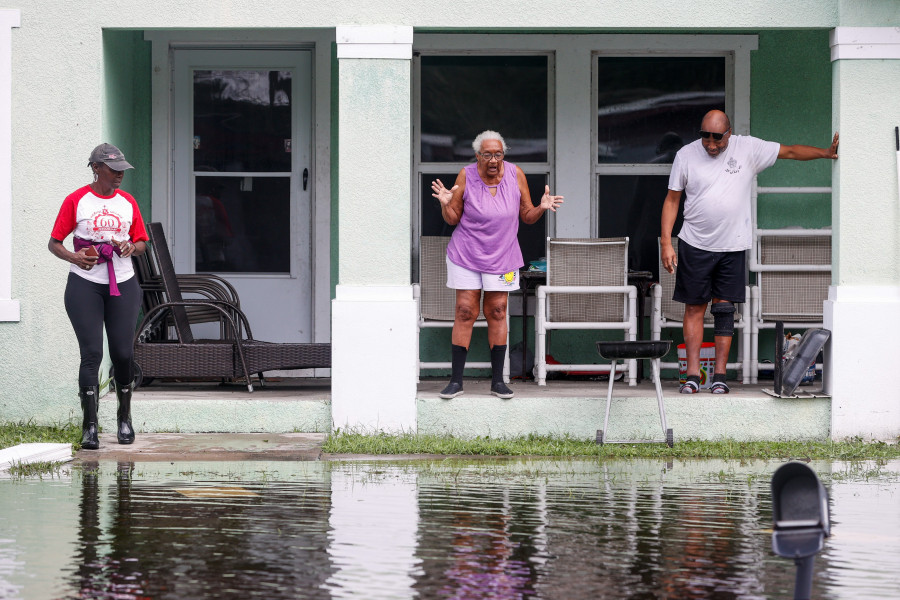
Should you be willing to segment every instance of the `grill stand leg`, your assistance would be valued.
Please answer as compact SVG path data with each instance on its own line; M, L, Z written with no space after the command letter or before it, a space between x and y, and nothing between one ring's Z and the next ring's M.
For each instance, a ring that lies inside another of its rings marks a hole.
M661 386L660 365L660 359L651 359L652 371L652 375L655 386L661 423L663 435L666 438L668 429Z
M613 387L616 371L616 360L612 360L610 366L608 390L605 413L604 426L603 431L604 435L608 435L608 425Z
M651 359L652 377L654 384L657 397L660 420L663 433L664 441L669 447L673 447L674 443L674 436L672 430L668 428L661 384L661 375L660 358ZM616 360L612 360L610 367L610 375L607 396L603 429L597 431L597 444L602 445L607 442L609 417L615 376Z

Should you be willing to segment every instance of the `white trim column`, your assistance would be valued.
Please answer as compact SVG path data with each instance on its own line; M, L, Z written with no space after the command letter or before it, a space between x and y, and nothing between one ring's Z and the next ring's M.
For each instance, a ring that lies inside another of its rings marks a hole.
M11 29L20 27L21 14L19 9L0 9L0 322L18 322L20 318L20 301L12 299L12 220L11 153L12 143L11 136L12 100L11 95L12 66Z
M417 334L416 309L410 282L411 260L410 154L411 134L411 69L413 28L406 26L338 26L336 31L339 97L338 199L339 281L332 307L332 426L365 431L416 431Z
M894 127L900 125L900 105L895 98L900 85L900 30L892 27L838 27L831 32L834 128L841 133L839 157L834 166L832 220L834 228L833 281L825 307L825 327L833 332L826 358L825 388L833 395L831 438L840 439L857 436L867 439L896 440L900 433L900 400L892 370L900 361L900 349L894 340L900 328L900 278L895 261L900 245L900 212Z

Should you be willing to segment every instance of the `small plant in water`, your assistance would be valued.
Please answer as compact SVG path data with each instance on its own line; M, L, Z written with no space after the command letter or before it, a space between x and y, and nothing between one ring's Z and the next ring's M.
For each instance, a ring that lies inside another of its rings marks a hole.
M65 463L57 462L42 462L22 463L18 462L11 465L8 471L13 479L21 479L35 477L42 479L46 476L53 478L62 476L62 467Z

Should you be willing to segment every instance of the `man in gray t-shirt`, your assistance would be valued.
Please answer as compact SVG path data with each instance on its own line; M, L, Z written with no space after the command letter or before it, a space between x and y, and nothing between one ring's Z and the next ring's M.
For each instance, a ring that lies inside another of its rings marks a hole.
M819 158L836 159L839 137L836 132L829 148L798 145L787 146L748 136L732 135L730 121L723 111L714 110L707 113L702 120L699 139L679 150L673 164L662 212L660 250L663 267L671 274L678 265L674 300L685 303L683 326L687 364L687 380L681 387L681 393L696 393L700 386L700 352L703 336L703 318L708 303L712 300L716 353L716 363L711 392L720 394L729 392L724 376L734 328L734 303L745 303L745 255L752 243L751 193L755 175L776 163L776 159L810 160ZM677 257L670 238L683 194L686 198Z

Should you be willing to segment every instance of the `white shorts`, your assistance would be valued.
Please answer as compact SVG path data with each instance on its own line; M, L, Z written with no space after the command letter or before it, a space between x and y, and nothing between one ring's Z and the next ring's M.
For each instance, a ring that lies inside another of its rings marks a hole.
M517 269L505 274L488 274L470 270L455 264L446 257L447 273L447 288L462 290L476 290L509 292L519 289L519 273Z

